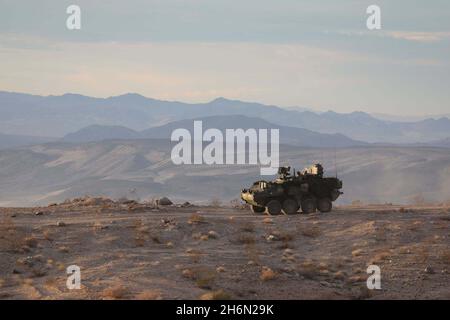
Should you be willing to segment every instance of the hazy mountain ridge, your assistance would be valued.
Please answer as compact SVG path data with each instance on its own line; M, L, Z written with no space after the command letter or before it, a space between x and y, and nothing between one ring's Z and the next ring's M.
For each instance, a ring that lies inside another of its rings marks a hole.
M337 147L360 146L367 145L367 143L353 140L341 134L323 134L300 128L281 126L268 122L259 118L250 117L238 115L213 116L195 119L202 122L203 132L210 128L220 129L225 138L226 129L241 129L245 130L252 129L278 129L280 134L280 143L298 146L309 147ZM154 127L140 132L131 130L125 127L109 126L91 126L74 133L65 136L62 141L77 142L85 142L118 139L165 139L170 140L172 132L179 128L187 129L191 134L192 139L194 139L193 129L194 123L194 119L188 119L173 122L159 127Z
M0 122L1 132L24 135L53 136L62 136L92 125L121 126L138 131L180 120L225 115L242 115L250 117L257 117L278 125L303 128L321 133L342 134L356 140L371 142L404 143L425 142L444 139L450 137L450 122L449 118L429 119L412 122L388 121L378 119L364 112L355 112L347 114L332 112L317 113L289 108L285 109L275 106L218 98L210 102L193 104L158 100L144 97L137 94L128 94L106 98L95 98L74 94L44 97L17 93L0 92L0 108L2 115Z
M4 134L0 133L0 149L14 148L16 147L30 145L43 143L50 142L55 140L55 138L41 137L29 136Z

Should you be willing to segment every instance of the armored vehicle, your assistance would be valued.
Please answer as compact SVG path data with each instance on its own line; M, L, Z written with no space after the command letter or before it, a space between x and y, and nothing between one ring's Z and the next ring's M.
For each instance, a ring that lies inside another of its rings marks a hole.
M277 215L283 212L286 214L295 214L301 209L302 213L311 213L317 210L321 212L330 212L332 209L332 202L336 200L343 192L339 191L342 189L342 181L335 177L323 177L324 171L321 164L316 164L301 171L294 172L291 176L291 167L280 167L278 171L278 177L273 181L267 181L263 180L255 182L249 189L243 189L241 193L241 199L250 204L253 212L260 214L266 212L271 215Z

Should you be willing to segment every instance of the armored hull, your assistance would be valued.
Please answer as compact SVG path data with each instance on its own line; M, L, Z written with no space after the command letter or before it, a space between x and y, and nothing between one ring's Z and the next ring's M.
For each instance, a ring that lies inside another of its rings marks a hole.
M248 189L241 190L241 199L250 204L254 213L267 213L271 215L275 215L283 213L288 214L295 214L300 211L304 213L311 213L317 210L324 212L330 212L332 209L332 202L336 200L342 193L342 181L335 177L323 177L323 168L319 163L301 171L290 174L290 167L280 167L278 174L278 178L272 181L258 180Z

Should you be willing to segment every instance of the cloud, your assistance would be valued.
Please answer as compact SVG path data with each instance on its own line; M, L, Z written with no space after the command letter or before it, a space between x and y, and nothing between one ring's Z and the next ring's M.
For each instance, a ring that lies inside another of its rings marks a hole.
M347 36L369 37L390 38L409 41L427 43L433 43L450 39L450 32L429 32L407 31L382 31L384 30L376 31L363 31L343 30L338 31L325 31L326 34L335 34Z
M422 42L428 43L431 42L437 42L450 39L450 32L417 32L397 31L393 31L391 32L387 32L386 35L396 39L400 39L409 41Z

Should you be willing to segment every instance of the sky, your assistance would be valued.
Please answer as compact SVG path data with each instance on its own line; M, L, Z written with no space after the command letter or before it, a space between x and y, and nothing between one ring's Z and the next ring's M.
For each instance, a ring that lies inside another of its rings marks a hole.
M394 1L336 0L313 1L305 0L88 0L44 0L38 1L0 0L0 90L45 95L71 93L105 97L131 92L158 99L188 102L205 102L221 97L290 107L297 106L321 111L332 110L338 112L362 111L406 116L432 114L450 114L450 0L398 0ZM67 7L73 3L81 7L81 30L70 30L66 28ZM381 30L367 30L367 7L373 3L381 8Z

